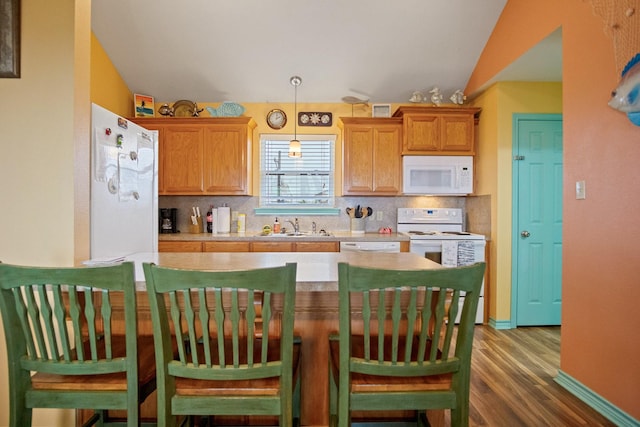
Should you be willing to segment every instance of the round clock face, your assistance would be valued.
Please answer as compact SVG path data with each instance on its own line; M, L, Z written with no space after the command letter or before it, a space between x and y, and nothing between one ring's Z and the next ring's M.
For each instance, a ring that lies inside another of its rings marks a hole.
M267 123L271 128L275 129L279 129L283 128L286 124L287 120L286 114L282 110L278 109L272 109L267 115Z

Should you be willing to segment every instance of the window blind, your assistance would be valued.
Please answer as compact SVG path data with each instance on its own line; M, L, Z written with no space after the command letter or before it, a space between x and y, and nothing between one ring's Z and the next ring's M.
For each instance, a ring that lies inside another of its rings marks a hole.
M279 135L262 135L261 140L261 174L260 205L264 207L301 207L305 206L316 207L334 207L334 190L335 136L325 135L318 136L304 135L298 135L302 149L302 158L292 158L288 156L288 147L291 136Z

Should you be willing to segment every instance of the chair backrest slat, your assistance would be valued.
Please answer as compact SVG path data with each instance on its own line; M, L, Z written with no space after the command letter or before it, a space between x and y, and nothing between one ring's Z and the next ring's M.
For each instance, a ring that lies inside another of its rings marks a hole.
M38 297L41 317L45 335L48 341L48 347L51 354L51 358L55 360L59 359L58 346L58 342L53 323L53 310L44 285L37 285L33 287L38 295Z
M262 317L264 325L269 325L272 319L271 298L271 292L266 291L263 295L263 304ZM269 338L268 330L262 334L261 364L267 363L268 350Z
M173 325L175 326L174 331L176 338L176 344L178 351L179 359L185 366L187 362L186 356L187 352L185 348L186 341L183 335L183 331L181 318L182 314L179 308L179 304L177 300L177 292L169 292L170 304L170 312L172 320Z
M49 359L49 353L45 341L45 337L42 328L40 317L40 312L38 304L36 302L36 298L34 294L34 287L29 286L25 288L26 303L28 315L31 320L32 328L33 328L31 332L36 336L34 338L37 345L36 352L33 357L37 359L39 355L42 358ZM29 318L23 321L29 322ZM26 325L27 329L28 325Z
M240 319L240 310L238 300L238 290L234 288L231 292L231 302L230 311L232 343L233 367L237 369L240 364L239 336L240 325L239 327Z
M225 312L222 308L215 311L215 316L217 328L216 333L218 347L219 365L222 368L226 367L225 346L225 337L224 328ZM216 287L215 292L215 307L223 307L222 296L222 289Z
M82 335L81 312L81 308L78 300L77 287L68 287L69 309L70 317L72 324L72 329L75 343L82 342L83 338ZM83 346L77 346L76 351L76 358L80 361L84 361L84 351Z
M89 346L91 354L91 361L97 361L98 357L97 341L96 318L96 308L93 302L93 289L85 287L83 290L84 296L85 309L84 311L87 322Z
M205 289L199 289L197 293L199 308L199 312L198 310L200 324L202 327L202 336L206 337L210 336L209 325L210 316L207 307L208 307L206 294ZM210 368L213 363L211 355L211 345L210 340L202 339L204 354L204 363L206 367Z
M415 287L411 287L410 292L410 298L409 303L407 309L407 329L406 336L412 337L414 336L416 323L415 321L409 321L409 319L418 319L417 298L417 290ZM409 363L411 360L411 355L413 351L413 340L408 340L406 345L404 361L405 363Z
M105 349L105 358L110 361L113 357L112 350L112 310L111 299L108 291L103 289L101 297L101 313L103 321L103 337Z
M370 295L370 291L363 291L363 324L364 348L364 356L366 360L370 360L371 356L371 350L370 346L371 342L370 338L371 334L370 328L372 311L371 313Z
M190 352L194 366L199 366L199 355L197 351L197 346L199 337L198 336L195 329L195 315L192 304L191 293L188 289L183 291L182 291L184 307L183 314L183 320L186 324L186 329L191 350ZM175 324L176 328L183 325Z
M59 326L59 344L61 348L63 360L67 362L71 361L71 352L72 348L69 339L68 330L66 324L67 311L63 299L61 287L55 287L51 290L54 300L54 313L57 325Z
M247 337L252 337L256 336L256 329L255 325L256 319L256 312L255 305L250 302L254 301L255 295L255 290L248 290L247 299L246 315L247 329ZM254 363L254 357L253 359L254 349L254 339L247 339L247 363L249 367L253 367Z

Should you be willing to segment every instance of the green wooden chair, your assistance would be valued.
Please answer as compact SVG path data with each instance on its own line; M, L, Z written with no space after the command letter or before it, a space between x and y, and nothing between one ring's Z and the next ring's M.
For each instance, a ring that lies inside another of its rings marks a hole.
M298 369L300 354L300 341L294 338L294 314L296 279L296 263L281 267L236 271L198 271L164 268L145 262L144 267L154 329L158 386L158 426L176 426L178 416L278 416L280 426L291 426L300 418Z
M465 267L406 271L363 268L339 263L339 333L330 337L329 373L330 425L346 426L351 425L351 411L416 411L418 425L428 425L424 411L432 409L451 409L452 426L468 426L471 354L475 319L485 266L484 262ZM459 300L463 295L464 301L459 325L454 325L459 306ZM358 412L371 415L371 412Z
M136 298L133 263L127 263L114 266L78 268L53 268L17 266L0 263L0 304L8 354L10 410L10 427L30 426L32 421L32 408L61 408L96 409L95 413L84 425L103 424L107 421L106 410L117 409L126 410L128 427L138 426L140 422L139 405L155 388L155 367L152 337L139 343L137 337ZM115 319L119 308L114 301L124 301L124 330L117 330Z

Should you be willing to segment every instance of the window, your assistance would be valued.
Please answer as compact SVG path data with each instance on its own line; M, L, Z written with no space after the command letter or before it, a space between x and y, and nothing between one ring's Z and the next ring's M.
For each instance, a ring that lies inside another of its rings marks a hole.
M335 135L297 135L302 147L302 158L289 158L288 153L288 147L293 135L286 135L262 134L260 140L261 154L260 165L261 173L260 208L316 208L334 208L334 191Z

